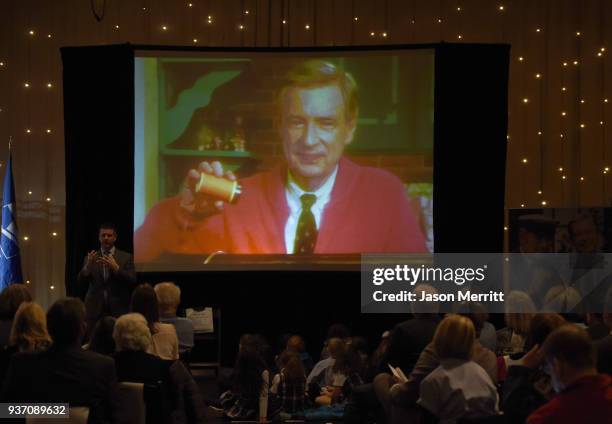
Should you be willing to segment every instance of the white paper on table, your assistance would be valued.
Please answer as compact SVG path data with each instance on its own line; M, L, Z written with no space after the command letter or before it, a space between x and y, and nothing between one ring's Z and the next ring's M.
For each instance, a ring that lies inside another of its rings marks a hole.
M214 332L213 315L213 311L211 307L207 307L203 309L196 309L190 308L186 309L186 317L192 321L194 327L194 331L199 332L211 333Z

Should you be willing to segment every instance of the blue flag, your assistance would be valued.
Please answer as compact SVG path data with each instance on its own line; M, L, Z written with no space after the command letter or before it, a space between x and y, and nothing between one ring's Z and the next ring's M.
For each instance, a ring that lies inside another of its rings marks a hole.
M23 283L19 247L19 243L16 216L16 207L12 169L11 156L10 151L4 181L2 204L2 217L0 241L0 291L4 290L8 285L16 283Z

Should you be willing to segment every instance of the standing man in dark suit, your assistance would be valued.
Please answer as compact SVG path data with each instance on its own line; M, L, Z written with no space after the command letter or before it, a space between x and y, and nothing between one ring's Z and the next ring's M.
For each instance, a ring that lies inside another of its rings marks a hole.
M101 318L108 315L117 317L128 312L131 294L136 284L136 277L134 268L133 257L130 253L118 249L114 246L117 239L117 232L115 226L111 224L102 224L99 229L100 250L91 250L85 258L83 267L78 276L79 285L88 286L85 298L86 319L88 326L88 334L92 331L94 325Z
M65 298L57 301L52 305L47 313L48 330L53 342L52 347L47 351L34 353L26 352L13 354L4 384L2 395L2 402L22 402L67 403L72 407L82 406L90 408L88 423L92 424L117 422L117 406L116 389L117 381L115 363L113 358L81 349L81 344L85 329L85 312L83 302L77 298Z

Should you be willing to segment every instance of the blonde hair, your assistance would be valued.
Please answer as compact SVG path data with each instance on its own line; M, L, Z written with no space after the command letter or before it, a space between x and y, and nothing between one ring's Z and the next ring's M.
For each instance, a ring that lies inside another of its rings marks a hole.
M144 316L139 313L128 313L118 318L115 324L113 332L113 338L115 341L117 351L131 350L134 351L147 351L152 341L151 333L147 321Z
M156 294L158 300L160 312L162 311L175 313L177 308L180 303L181 291L179 287L172 282L163 282L155 285L154 290Z
M473 322L469 318L460 315L452 314L443 319L438 326L434 335L433 342L433 346L437 356L440 360L451 358L468 360L472 358L476 334Z
M582 306L581 302L582 298L579 292L575 289L571 287L556 286L549 289L545 296L543 309L548 312L556 312L560 313L569 312L582 313Z
M26 352L32 352L46 350L52 342L48 332L45 312L39 305L33 302L23 302L17 310L13 323L9 339L9 345L13 345L18 347L19 351Z
M506 309L505 320L508 327L512 328L517 334L524 335L528 333L531 321L536 312L536 308L530 296L526 293L521 291L516 290L509 293L505 301Z
M289 70L285 76L279 93L278 100L279 105L282 105L287 92L294 88L311 88L331 85L335 85L339 88L343 98L345 107L345 117L348 122L353 121L357 118L358 112L357 86L351 75L330 62L319 59L311 59L299 63Z

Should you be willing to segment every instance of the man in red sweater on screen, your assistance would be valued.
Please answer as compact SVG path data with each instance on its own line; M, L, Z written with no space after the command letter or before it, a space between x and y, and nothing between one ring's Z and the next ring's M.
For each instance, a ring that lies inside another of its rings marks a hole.
M576 423L591 424L609 422L612 418L612 378L606 374L598 374L595 365L595 354L592 342L587 332L583 329L574 324L566 324L553 332L548 336L542 349L546 368L550 374L553 387L558 394L528 417L527 424L572 424Z
M406 196L403 184L398 178L381 169L360 166L343 157L345 147L352 141L356 126L358 111L356 86L351 76L330 63L319 60L309 60L299 64L290 71L278 97L280 112L279 134L283 147L285 162L277 167L241 180L242 193L237 202L229 204L209 196L193 193L202 173L235 180L234 174L225 171L219 162L204 162L187 174L185 189L179 196L161 201L150 210L143 224L135 234L135 260L140 263L151 261L166 253L205 254L220 251L227 253L292 254L335 253L427 252L424 236Z

